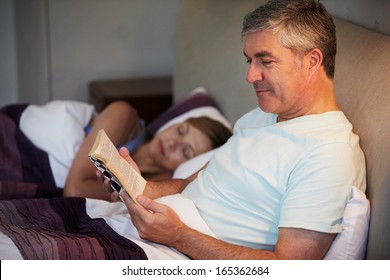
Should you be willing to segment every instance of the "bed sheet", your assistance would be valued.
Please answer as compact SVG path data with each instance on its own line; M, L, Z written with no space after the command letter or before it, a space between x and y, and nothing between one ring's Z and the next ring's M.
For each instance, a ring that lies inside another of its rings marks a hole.
M88 215L92 218L103 218L106 222L115 232L139 245L145 252L149 259L169 260L170 259L188 259L188 257L172 248L142 239L139 237L138 233L132 223L126 207L123 202L109 203L104 201L87 199L86 206ZM216 237L200 215L193 202L189 199L180 194L176 194L156 199L156 201L167 205L174 209L184 223L190 227L209 236Z

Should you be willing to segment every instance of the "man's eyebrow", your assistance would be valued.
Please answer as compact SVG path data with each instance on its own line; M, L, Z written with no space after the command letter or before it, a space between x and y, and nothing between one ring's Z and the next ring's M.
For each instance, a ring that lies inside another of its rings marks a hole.
M262 51L255 53L254 58L266 58L266 57L270 58L274 58L274 57L271 52L265 51ZM250 57L245 53L244 51L244 55L247 57Z
M255 56L257 58L262 58L267 57L274 58L274 57L271 52L265 51L261 51L263 52L256 53Z

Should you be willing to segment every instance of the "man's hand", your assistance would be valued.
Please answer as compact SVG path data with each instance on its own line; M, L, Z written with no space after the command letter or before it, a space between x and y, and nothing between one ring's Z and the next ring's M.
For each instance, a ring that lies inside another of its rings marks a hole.
M166 205L154 201L147 197L142 195L138 196L137 201L144 207L141 207L134 202L127 193L122 193L121 195L126 205L134 226L136 227L141 238L158 243L164 244L172 247L178 237L178 235L186 226L180 219L176 212Z
M105 179L103 173L98 170L96 170L96 175L97 179L103 183L103 188L105 192L110 193L110 197L109 201L113 202L117 202L119 200L119 196L118 192L113 189L110 185L110 184L109 180Z
M134 160L132 159L128 150L126 147L121 147L119 151L119 153L134 169L140 174L141 174L140 170L138 166Z

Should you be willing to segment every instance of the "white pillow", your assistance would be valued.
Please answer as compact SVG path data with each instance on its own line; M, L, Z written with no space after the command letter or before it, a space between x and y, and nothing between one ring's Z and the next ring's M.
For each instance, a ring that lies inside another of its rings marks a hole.
M343 218L343 231L337 235L329 250L324 258L328 260L360 260L365 258L366 247L368 234L370 215L370 204L364 193L355 187L352 187L352 197L347 204Z
M210 106L204 106L206 107L201 107L190 110L172 119L158 129L157 133L172 125L183 122L184 121L190 118L194 117L198 117L205 116L217 121L221 122L224 125L231 130L232 128L231 123L221 114L219 110L214 107Z
M95 113L93 105L77 101L59 100L55 100L42 105L30 104L22 113L20 121L20 129L31 141L36 146L48 154L51 168L57 187L63 188L72 162L77 152L85 137L85 128L90 121L93 114ZM52 134L52 138L47 136Z
M187 96L177 102L165 111L158 117L147 125L147 131L153 135L161 131L170 126L184 121L192 117L198 117L205 116L210 118L221 123L231 130L232 130L232 126L230 122L222 113L218 107L214 99L208 94L207 90L203 87L198 87L193 90L187 94Z

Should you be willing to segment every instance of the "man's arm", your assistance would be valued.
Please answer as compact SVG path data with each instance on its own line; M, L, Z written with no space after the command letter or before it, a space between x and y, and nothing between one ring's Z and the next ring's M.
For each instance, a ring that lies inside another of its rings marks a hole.
M138 202L151 212L140 207L134 203L128 195L124 195L124 199L130 214L133 222L139 233L140 237L154 242L164 244L174 248L193 259L322 259L333 241L335 234L323 233L309 230L292 228L279 228L279 238L273 251L259 250L231 244L225 242L203 234L185 225L174 211L166 205L158 203L144 196L138 197Z
M185 179L171 179L155 182L157 181L148 181L145 189L143 195L144 195L152 199L154 199L165 196L182 192L187 186L187 185L195 179L196 179L197 175L199 171L189 177Z
M334 238L334 234L322 233L303 229L287 228L279 228L279 239L273 251L253 249L241 246L233 245L202 234L191 229L182 230L178 240L171 246L194 259L256 259L265 260L288 259L322 259L325 255Z

